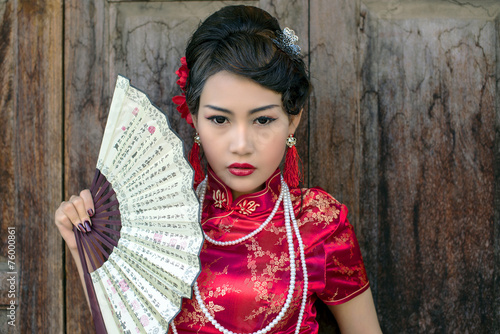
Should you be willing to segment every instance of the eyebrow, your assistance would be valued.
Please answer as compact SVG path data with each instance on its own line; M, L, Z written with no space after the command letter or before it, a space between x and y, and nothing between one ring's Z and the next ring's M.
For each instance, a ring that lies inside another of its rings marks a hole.
M262 111L275 108L276 107L281 107L278 105L273 105L275 104L271 105L268 105L260 107L250 110L250 112L248 113L253 114ZM206 105L202 106L211 109L229 114L234 114L231 110L215 106L211 105Z

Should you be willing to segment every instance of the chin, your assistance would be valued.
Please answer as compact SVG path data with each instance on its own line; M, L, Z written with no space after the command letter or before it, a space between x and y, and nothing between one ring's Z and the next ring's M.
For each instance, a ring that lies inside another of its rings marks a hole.
M264 187L264 183L258 186L253 185L243 186L241 185L241 181L234 181L240 185L235 187L234 188L230 187L233 194L234 195L240 196L244 194L249 194L257 192L263 189ZM236 197L232 199L236 199Z

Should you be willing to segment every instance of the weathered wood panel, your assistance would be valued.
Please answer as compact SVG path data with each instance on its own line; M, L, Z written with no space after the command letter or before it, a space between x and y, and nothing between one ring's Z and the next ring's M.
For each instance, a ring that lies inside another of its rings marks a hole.
M14 108L15 92L14 72L15 64L15 38L16 18L13 14L16 5L11 2L2 2L0 6L0 73L3 73L0 77L0 133L2 133L0 140L0 258L0 333L14 333L15 328L8 325L10 311L9 307L12 299L15 303L14 313L18 307L18 299L9 298L9 285L7 272L12 272L8 268L7 258L8 254L8 227L15 227L15 200L16 196L15 185L15 152L12 145L15 139L14 126L15 112Z
M310 2L310 68L311 78L314 88L310 103L309 118L309 186L321 186L349 208L349 219L358 233L359 209L359 127L359 104L357 70L358 72L357 45L358 15L359 1L327 0ZM318 305L321 327L324 333L339 332L334 318L326 307ZM373 272L369 272L370 278Z
M494 332L499 329L494 324L499 309L494 307L495 294L494 277L499 275L494 263L499 240L494 232L495 174L499 167L495 160L496 134L498 130L496 46L498 31L494 21L487 15L464 16L456 20L451 13L462 10L459 5L449 3L436 13L439 6L425 8L432 19L425 19L425 13L394 5L390 10L377 12L368 5L363 41L364 59L362 77L362 128L371 130L362 139L376 150L378 155L363 155L363 163L379 170L375 182L365 179L362 184L369 185L370 193L362 191L361 202L377 196L378 212L377 218L378 238L378 249L376 298L383 329L387 332ZM374 213L372 204L366 212ZM362 219L362 224L369 224L368 220Z
M107 2L102 0L90 1L84 1L74 0L65 2L64 71L64 107L65 111L64 126L64 196L66 201L73 194L78 194L81 190L89 187L92 180L108 110L111 100L108 82L107 59L107 34L108 30L107 17ZM66 316L65 330L69 333L94 333L94 328L90 313L74 261L68 249L66 247L66 289L65 293L66 301Z
M357 85L357 57L358 1L317 1L311 2L310 17L312 21L310 35L310 70L314 88L313 96L311 100L310 121L310 154L309 159L310 171L310 185L320 185L340 201L348 205L350 212L350 217L356 227L359 214L358 204L359 146L358 140L359 124L359 111Z
M496 123L495 121L496 135L494 152L495 166L494 164L495 176L495 192L494 207L495 211L494 216L494 228L493 232L495 243L493 246L495 255L493 269L494 267L493 279L494 277L494 292L492 300L493 308L493 329L499 332L500 328L500 246L500 79L500 60L500 15L495 19L496 31L496 53L497 57L496 62Z
M2 332L17 333L36 332L41 329L55 333L61 332L63 320L63 309L62 242L53 223L53 211L61 197L61 179L62 149L61 144L62 80L62 1L53 0L42 2L3 1L0 5L1 22L0 27L0 71L1 75L0 100L1 165L1 247L2 257L7 255L7 227L15 227L15 254L14 267L2 265L2 271L17 272L15 298L17 305L14 322L15 326L4 326L7 319L5 312L1 313Z

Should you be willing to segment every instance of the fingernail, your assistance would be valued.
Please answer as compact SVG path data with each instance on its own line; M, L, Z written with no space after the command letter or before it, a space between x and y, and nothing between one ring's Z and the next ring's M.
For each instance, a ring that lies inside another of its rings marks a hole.
M91 232L91 229L90 224L88 220L87 219L84 223L85 225L85 229L87 232Z
M78 230L83 233L85 232L85 229L82 223L79 223L77 227Z
M87 212L90 217L92 217L94 215L94 211L92 209L88 209L88 211Z

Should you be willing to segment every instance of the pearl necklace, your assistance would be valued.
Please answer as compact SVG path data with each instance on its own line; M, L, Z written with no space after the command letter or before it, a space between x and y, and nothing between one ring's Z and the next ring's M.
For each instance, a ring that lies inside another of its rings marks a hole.
M296 277L295 254L293 244L293 236L290 222L292 222L293 228L298 241L301 262L304 279L304 284L301 305L298 319L295 331L295 334L299 333L305 309L306 299L307 301L308 284L307 269L305 261L304 247L295 216L288 186L285 181L281 177L281 190L280 195L269 217L255 230L246 236L229 242L221 242L213 240L203 232L207 241L219 246L225 246L238 244L250 238L260 232L272 219L277 211L282 200L284 205L284 209L285 223L290 260L290 283L284 307L282 308L277 317L264 328L251 334L264 334L270 331L283 317L290 306L294 290ZM206 318L220 331L225 334L237 334L225 328L217 322L207 309L200 294L197 282L195 282L194 287L195 296L200 307ZM199 186L197 190L200 195L200 218L202 213L202 207L206 191L207 177ZM171 323L174 334L178 334L174 322Z
M283 198L283 191L281 191L278 199L271 213L267 219L255 230L249 234L245 236L238 239L232 241L224 242L214 240L204 233L205 239L211 243L216 245L221 246L235 245L244 241L252 237L262 231L273 218L276 213ZM199 187L201 187L200 196L200 202L203 206L206 190L207 184L206 179L200 183ZM201 208L200 206L200 218L201 216ZM281 182L284 183L284 181Z

